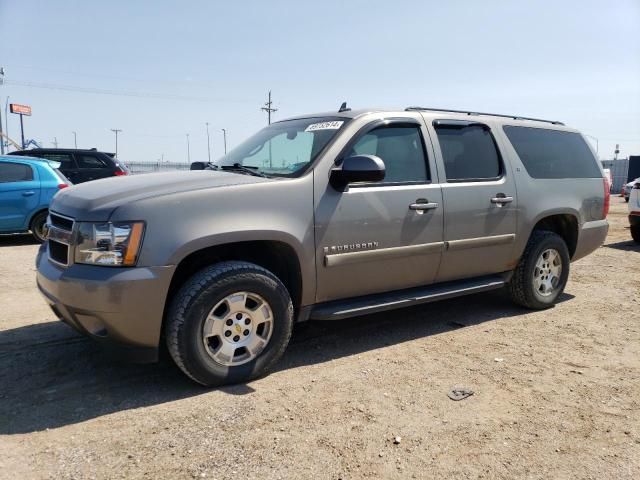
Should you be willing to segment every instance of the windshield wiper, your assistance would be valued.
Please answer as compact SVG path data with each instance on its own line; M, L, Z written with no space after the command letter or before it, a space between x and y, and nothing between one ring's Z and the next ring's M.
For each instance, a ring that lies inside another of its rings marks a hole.
M269 178L269 176L259 171L258 172L258 167L250 167L242 165L238 163L234 163L233 165L215 165L216 169L224 170L233 171L239 172L251 175L265 178Z

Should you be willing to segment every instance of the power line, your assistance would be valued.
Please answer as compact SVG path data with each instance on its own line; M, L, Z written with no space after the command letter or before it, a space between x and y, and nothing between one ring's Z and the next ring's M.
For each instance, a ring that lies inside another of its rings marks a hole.
M107 95L131 97L185 101L208 102L246 103L252 103L248 100L218 99L204 97L196 97L165 94L139 92L119 90L102 89L98 88L63 85L34 82L24 81L6 80L5 84L9 85L29 87L73 92L78 93L83 93Z

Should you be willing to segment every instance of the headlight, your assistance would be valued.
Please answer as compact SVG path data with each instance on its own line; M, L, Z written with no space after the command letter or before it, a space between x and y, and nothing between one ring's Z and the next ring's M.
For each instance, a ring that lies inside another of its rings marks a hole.
M80 263L110 266L132 266L136 263L144 231L144 222L93 223L85 222L78 222L78 241L75 251L75 262Z

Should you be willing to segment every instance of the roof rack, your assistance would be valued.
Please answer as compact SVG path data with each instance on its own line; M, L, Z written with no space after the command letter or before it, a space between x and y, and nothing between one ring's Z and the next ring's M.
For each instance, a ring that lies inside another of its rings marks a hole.
M482 115L509 118L516 120L523 120L536 121L554 124L555 125L563 125L565 124L559 121L547 120L535 118L512 115L497 114L491 113L476 112L459 110L445 109L434 108L414 106L410 106L405 109L405 111L430 111L439 112L456 113L460 113L468 115Z

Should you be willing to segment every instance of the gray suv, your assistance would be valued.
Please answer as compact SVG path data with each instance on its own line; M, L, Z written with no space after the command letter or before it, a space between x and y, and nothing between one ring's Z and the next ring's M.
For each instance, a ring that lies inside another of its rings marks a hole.
M581 134L559 122L500 115L412 107L402 110L341 111L301 116L271 124L204 170L150 174L101 180L65 189L56 196L49 210L48 237L37 258L37 284L57 316L75 329L141 361L154 361L163 342L184 374L205 386L247 381L269 370L285 351L295 323L313 319L340 319L505 287L517 304L534 309L551 308L566 285L570 264L600 247L607 234L608 186L596 157Z

